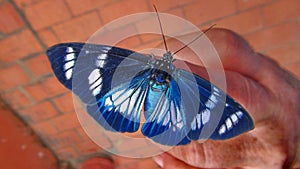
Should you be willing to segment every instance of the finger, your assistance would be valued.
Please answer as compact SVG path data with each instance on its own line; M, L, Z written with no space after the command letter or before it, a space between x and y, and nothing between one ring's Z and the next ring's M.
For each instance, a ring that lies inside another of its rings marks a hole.
M227 140L223 141L215 141L209 140L204 143L200 144L195 142L193 142L185 146L174 147L169 153L190 165L205 168L236 168L240 167L241 168L253 165L253 159L257 158L258 154L249 152L246 144L254 144L249 146L256 147L255 142L250 143L249 141L254 139L247 135L246 137L237 137L230 141ZM262 166L261 161L257 160L253 166Z
M256 124L270 117L272 115L269 113L259 113L262 112L270 112L267 111L269 103L271 100L271 96L262 86L258 84L254 81L244 76L239 73L231 71L215 70L207 69L203 67L186 62L186 64L190 70L188 70L192 72L209 81L221 89L241 104L251 115L255 123ZM222 80L225 81L226 85L218 85ZM182 68L184 68L183 64L179 64L175 66ZM214 78L213 83L210 78L210 77ZM223 76L225 72L225 80ZM208 70L210 76L208 76ZM255 95L252 94L255 93Z
M277 78L284 73L280 68L276 62L260 54L255 52L250 46L242 37L235 33L229 30L225 29L216 28L206 33L207 36L210 40L214 46L217 51L225 69L225 70L229 70L233 71L238 72L247 77L256 81L260 84L266 88L271 89L276 88L277 83L283 79Z
M163 154L162 154L158 156L153 157L154 160L161 168L166 169L202 169L200 168L196 168L189 165L185 163L184 162L177 159L166 153L165 153Z

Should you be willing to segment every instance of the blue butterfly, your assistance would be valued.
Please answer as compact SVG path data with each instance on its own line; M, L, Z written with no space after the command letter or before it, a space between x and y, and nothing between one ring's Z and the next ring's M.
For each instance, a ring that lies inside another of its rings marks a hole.
M197 75L182 69L176 68L173 63L174 60L170 52L166 52L160 60L147 55L133 52L133 51L116 47L102 45L81 43L62 43L54 46L48 49L47 54L52 66L53 71L60 82L66 87L71 90L86 104L87 112L102 126L107 130L121 132L136 132L142 124L141 130L143 134L158 143L171 146L188 144L192 140L207 139L222 140L231 138L254 128L253 122L250 116L244 108L227 95L220 89ZM141 116L144 118L145 122L141 124Z

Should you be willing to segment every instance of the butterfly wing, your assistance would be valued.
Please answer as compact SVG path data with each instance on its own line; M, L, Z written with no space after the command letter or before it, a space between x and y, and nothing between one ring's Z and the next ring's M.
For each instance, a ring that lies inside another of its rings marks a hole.
M200 102L197 113L189 117L187 122L190 126L190 130L188 136L191 140L206 139L222 140L231 138L253 129L254 127L253 121L247 111L239 104L233 100L233 99L220 89L204 79L195 74L193 74L184 70L178 70L178 76L180 76L180 85L187 86L198 86L198 93L200 97ZM194 95L190 96L191 100L185 104L185 99L183 104L186 108L190 101L196 98L192 97L198 97ZM184 92L193 92L188 90Z
M184 70L179 69L172 75L173 78L170 82L169 86L159 92L149 89L149 95L146 97L145 112L146 121L142 128L142 133L157 142L166 145L184 145L188 143L192 140L207 139L223 140L233 137L250 130L253 129L253 122L247 111L221 90L207 81L196 75ZM150 106L151 103L157 106ZM154 98L160 98L157 100Z
M172 79L168 86L154 86L150 88L146 98L144 109L145 117L146 121L142 127L142 133L146 136L159 143L165 145L177 145L186 144L191 141L186 137L188 132L186 120L185 118L186 116L182 110L180 104L181 101L180 92L178 85L174 79Z
M66 43L53 46L46 52L51 63L53 69L56 76L63 85L74 92L87 106L88 113L100 124L106 129L114 131L127 132L133 132L138 129L141 109L144 100L143 97L147 90L147 84L144 80L149 74L147 66L150 57L128 50L109 46L91 44L77 43Z

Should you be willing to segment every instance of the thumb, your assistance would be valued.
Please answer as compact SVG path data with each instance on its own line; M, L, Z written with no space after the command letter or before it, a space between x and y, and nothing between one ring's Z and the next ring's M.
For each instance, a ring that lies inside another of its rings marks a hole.
M163 153L163 154L153 157L154 160L157 164L158 165L162 168L165 169L202 169L200 168L196 168L189 165L185 163L184 162L177 159L166 153Z

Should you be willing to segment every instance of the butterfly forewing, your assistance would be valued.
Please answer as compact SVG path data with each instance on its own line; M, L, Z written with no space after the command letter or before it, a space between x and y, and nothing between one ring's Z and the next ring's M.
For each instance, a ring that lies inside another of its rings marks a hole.
M74 92L87 105L87 109L90 115L100 124L105 128L114 131L129 132L133 132L137 130L139 125L140 113L142 107L147 86L145 80L149 74L145 65L148 63L149 58L144 55L138 54L128 50L101 45L78 43L67 43L57 45L49 49L47 53L53 69L59 81ZM70 60L73 61L71 68L69 65ZM69 55L72 55L72 60L70 59Z
M192 86L197 85L199 94L198 96L190 95L191 99L189 100L199 99L200 97L200 102L198 112L189 118L187 118L188 122L186 123L190 124L190 130L188 136L191 140L206 139L224 140L238 135L250 130L253 129L254 125L252 120L250 116L244 108L237 103L229 96L220 89L199 76L194 74L191 77L191 73L184 70L178 70L180 81L182 86ZM185 91L192 94L193 90ZM182 104L188 105L191 101Z

